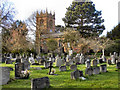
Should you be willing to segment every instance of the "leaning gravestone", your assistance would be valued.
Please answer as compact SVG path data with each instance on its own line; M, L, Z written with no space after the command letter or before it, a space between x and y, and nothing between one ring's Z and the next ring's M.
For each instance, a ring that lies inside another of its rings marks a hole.
M74 80L78 79L78 78L83 76L83 71L75 70L77 71L71 72L71 79L76 79Z
M8 67L0 67L0 85L4 85L7 84L10 79L10 68Z
M59 69L59 71L66 71L67 70L66 66L60 66Z
M45 77L41 78L36 78L31 80L31 90L38 90L42 88L49 88L50 84L49 78L48 77Z
M71 65L70 68L72 70L77 70L77 65Z
M21 76L21 72L25 70L24 67L24 63L15 63L15 77L16 79L20 79L21 78L20 74Z
M105 63L104 65L100 65L100 71L103 72L107 72L107 65Z
M93 74L99 74L100 72L100 67L93 67Z
M85 76L87 73L88 75L92 75L93 73L93 68L91 67L87 68L86 68L85 72Z

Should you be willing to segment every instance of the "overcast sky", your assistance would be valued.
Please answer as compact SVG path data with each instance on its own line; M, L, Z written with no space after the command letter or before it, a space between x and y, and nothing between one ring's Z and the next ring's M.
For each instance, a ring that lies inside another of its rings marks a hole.
M46 7L50 13L50 11L54 12L55 10L56 17L55 17L56 19L55 24L58 25L64 25L64 21L63 23L62 19L65 15L66 9L71 4L73 0L9 0L15 4L15 7L18 13L17 14L15 18L20 20L24 20L28 18L34 11L39 10L46 10ZM103 33L104 36L108 30L109 31L113 29L118 23L118 3L120 0L92 0L95 5L95 6L97 10L101 10L102 12L102 16L105 21L104 24L106 28L104 32Z

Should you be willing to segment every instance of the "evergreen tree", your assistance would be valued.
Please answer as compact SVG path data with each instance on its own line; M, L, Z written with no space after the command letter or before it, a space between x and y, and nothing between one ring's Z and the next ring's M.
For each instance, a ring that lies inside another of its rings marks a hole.
M104 20L103 18L102 20L101 11L97 11L95 8L95 4L92 3L94 2L89 2L86 1L82 2L72 2L72 3L67 9L67 11L64 18L63 19L64 22L66 27L72 27L77 28L77 29L84 37L95 36L99 36L101 33L102 35L102 33L105 28L103 24L101 24L105 21Z
M120 24L119 24L115 27L114 28L112 31L108 32L107 33L107 37L113 40L118 39L120 39Z

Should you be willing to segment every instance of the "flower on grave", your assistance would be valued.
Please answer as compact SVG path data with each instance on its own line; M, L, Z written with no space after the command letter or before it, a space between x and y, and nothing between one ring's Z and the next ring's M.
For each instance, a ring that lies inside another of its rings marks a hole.
M21 71L20 77L21 76L23 78L27 78L30 74L30 72L26 69L25 71Z
M56 72L55 69L52 69L52 74L54 74Z

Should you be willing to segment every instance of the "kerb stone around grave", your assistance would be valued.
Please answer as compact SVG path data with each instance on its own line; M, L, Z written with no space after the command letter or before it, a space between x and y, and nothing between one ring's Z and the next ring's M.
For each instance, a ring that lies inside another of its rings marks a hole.
M10 79L10 68L8 67L0 67L0 85L4 85L7 84Z
M59 69L59 71L66 71L67 70L66 66L60 66Z
M31 90L38 90L42 88L49 88L50 84L49 78L48 77L45 77L41 78L36 78L31 80Z

